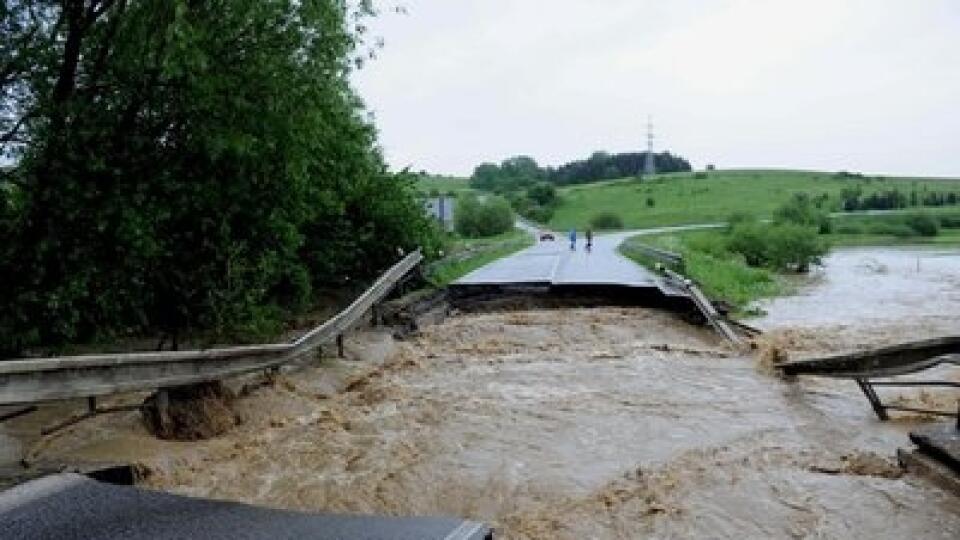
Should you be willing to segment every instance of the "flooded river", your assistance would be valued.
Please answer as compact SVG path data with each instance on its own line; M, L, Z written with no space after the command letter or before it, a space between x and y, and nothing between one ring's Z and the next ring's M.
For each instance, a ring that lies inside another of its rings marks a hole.
M275 384L250 391L237 403L244 423L222 438L192 443L159 442L145 433L135 414L105 416L72 428L34 450L38 459L135 459L148 473L145 484L158 489L292 509L409 515L452 514L493 523L501 538L631 538L644 537L779 538L960 538L960 501L923 480L901 473L894 460L896 448L907 446L906 431L925 419L912 417L879 423L853 382L806 379L788 383L765 373L752 355L733 351L708 330L691 326L663 311L639 308L530 309L458 315L402 343L374 333L353 339L352 355L361 361L335 362L282 376ZM841 261L795 298L768 302L769 315L756 324L798 333L785 342L792 354L813 354L865 346L875 339L934 334L960 320L958 289L945 267L923 259L920 275L941 271L951 286L931 277L928 285L916 286L887 255L874 258L887 267L886 274L910 286L896 296L913 310L906 319L874 320L875 310L856 311L851 305L840 320L826 298L861 278L833 279L834 267L858 277L859 257L842 251L828 261ZM911 290L937 294L936 302L905 301Z
M764 328L835 325L852 325L863 327L874 324L905 323L908 329L914 321L923 321L947 332L960 333L960 255L959 248L905 248L850 248L834 250L824 261L824 266L813 271L811 277L800 280L798 294L759 302L757 306L768 313L754 323Z

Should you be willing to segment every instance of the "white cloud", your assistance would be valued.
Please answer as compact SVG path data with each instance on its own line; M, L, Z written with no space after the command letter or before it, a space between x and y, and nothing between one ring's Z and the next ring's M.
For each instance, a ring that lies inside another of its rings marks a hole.
M387 40L380 57L354 76L358 88L376 114L385 151L392 165L466 174L478 163L526 152L544 163L560 163L599 149L618 151L640 147L646 114L654 115L660 148L670 148L700 165L844 169L895 174L960 175L960 117L955 110L960 88L960 5L953 0L904 2L892 0L720 1L554 0L548 3L529 0L408 0L408 16L384 14L373 27Z

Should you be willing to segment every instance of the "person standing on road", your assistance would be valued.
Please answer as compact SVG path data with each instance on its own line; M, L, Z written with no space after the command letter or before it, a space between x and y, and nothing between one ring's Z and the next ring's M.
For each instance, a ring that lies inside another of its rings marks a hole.
M572 227L569 233L570 247L571 251L575 250L576 248L576 242L577 236L576 229Z
M593 234L592 229L588 228L585 233L586 243L586 251L589 252L591 251L592 247L593 238Z

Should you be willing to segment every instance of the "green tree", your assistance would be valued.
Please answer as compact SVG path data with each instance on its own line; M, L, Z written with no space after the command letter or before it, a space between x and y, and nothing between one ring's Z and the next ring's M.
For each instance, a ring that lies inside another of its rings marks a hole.
M726 248L731 252L740 254L748 265L758 267L766 267L781 271L807 272L812 264L819 264L823 255L828 251L829 246L815 228L792 223L762 224L752 221L745 221L733 226L728 235Z
M459 198L454 217L455 230L463 236L472 238L492 236L510 231L514 226L515 217L509 203L505 198L497 196L491 196L481 199L472 194L465 194Z
M470 180L471 187L482 190L491 191L495 189L498 185L501 174L499 166L493 163L483 163L475 168Z
M557 195L555 187L549 183L541 182L527 189L527 197L539 206L546 206L552 204L556 201Z
M314 288L373 275L417 245L436 250L436 230L422 213L407 175L389 175L376 146L375 132L349 82L349 74L363 46L358 21L372 13L366 1L354 12L339 0L61 0L4 3L0 24L5 31L1 44L3 151L17 163L4 177L0 273L12 277L0 293L0 349L12 353L30 346L91 339L116 333L162 332L176 334L188 329L245 332L260 322L275 323L282 312L307 306Z

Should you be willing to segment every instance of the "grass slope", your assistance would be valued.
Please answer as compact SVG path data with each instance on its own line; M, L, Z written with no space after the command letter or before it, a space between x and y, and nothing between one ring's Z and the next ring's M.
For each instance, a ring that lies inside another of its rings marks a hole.
M683 266L674 269L693 279L710 298L725 300L739 312L754 300L785 294L790 288L785 278L767 269L751 267L745 264L742 259L724 251L720 246L723 241L721 232L711 230L636 236L627 240L620 248L621 253L638 263L652 269L661 261L651 258L636 247L640 245L653 246L683 255Z
M611 212L620 216L626 228L638 228L723 221L735 212L748 212L764 218L794 193L827 194L831 205L839 205L839 194L843 188L861 185L865 194L897 188L902 191L921 190L925 187L932 191L960 191L960 179L935 179L887 177L841 178L832 173L782 170L731 170L709 172L707 178L697 179L690 173L660 175L648 180L626 179L566 187L560 190L561 200L549 225L560 230L572 227L585 228L593 216L601 212ZM648 206L648 199L652 199L654 206Z
M427 176L419 177L416 182L416 186L418 190L425 194L430 194L433 190L445 195L454 191L454 193L471 190L468 179L459 177L435 175Z

